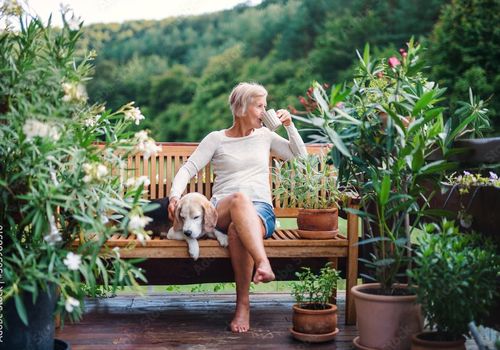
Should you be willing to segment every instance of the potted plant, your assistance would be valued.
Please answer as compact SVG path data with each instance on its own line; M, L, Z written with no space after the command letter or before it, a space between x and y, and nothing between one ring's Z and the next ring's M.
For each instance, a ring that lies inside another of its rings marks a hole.
M493 245L476 235L468 234L461 234L454 222L444 220L439 226L435 223L426 225L425 234L419 237L414 268L408 272L418 299L422 306L422 310L431 332L425 332L414 335L412 339L412 349L416 350L433 349L465 349L465 341L464 334L468 334L468 324L473 321L481 323L483 317L487 316L496 297L496 282L500 269L500 261Z
M107 169L125 169L128 154L140 150L150 154L158 150L145 131L134 134L127 130L128 126L144 118L139 109L127 104L114 113L100 105L89 106L83 82L87 79L93 54L75 59L75 47L80 34L81 22L63 12L64 28L55 30L38 19L27 14L14 2L6 2L0 15L8 24L14 15L19 18L19 30L7 28L0 33L0 64L2 71L0 78L0 210L2 261L2 303L3 347L10 349L54 349L54 315L59 314L72 320L78 319L82 315L83 283L91 294L95 293L98 282L114 290L122 285L137 286L137 280L145 280L141 270L134 266L134 260L121 260L119 250L106 249L105 242L115 233L134 233L140 238L146 238L144 227L148 220L144 215L142 198L143 186L139 184L126 189L120 171L112 172ZM77 247L71 246L77 238L81 244ZM119 214L125 219L117 220L115 216Z
M319 274L314 274L310 268L303 267L301 271L296 273L298 280L291 283L292 293L296 302L293 306L293 327L290 332L296 339L309 342L320 342L332 340L338 332L337 323L337 306L329 303L336 290L339 272L332 267L331 263L327 263L320 271Z
M299 210L297 219L298 233L302 238L311 239L332 239L338 234L338 210L339 204L346 196L337 188L337 175L332 165L327 163L327 157L321 154L311 154L306 156L293 159L283 163L276 161L273 173L276 186L273 192L283 200L288 200L292 206L297 206Z
M360 242L362 260L367 272L361 276L378 283L357 285L352 291L355 299L359 336L354 340L357 346L369 348L385 348L406 349L410 347L411 334L420 331L423 322L416 300L416 295L403 284L397 283L406 279L405 271L411 267L411 235L422 218L443 213L436 210L429 210L429 203L437 190L446 170L454 168L456 164L443 160L432 160L428 157L439 148L445 154L447 145L443 136L455 132L445 128L443 109L437 105L445 91L422 74L421 47L410 40L407 49L401 49L399 54L386 59L372 60L368 44L360 58L355 78L351 86L344 85L332 86L330 97L319 83L315 83L311 97L317 107L316 111L298 119L320 130L318 135L314 135L316 140L334 143L331 155L334 165L338 168L340 184L348 182L357 188L361 197L361 211L356 213L364 219L365 239Z

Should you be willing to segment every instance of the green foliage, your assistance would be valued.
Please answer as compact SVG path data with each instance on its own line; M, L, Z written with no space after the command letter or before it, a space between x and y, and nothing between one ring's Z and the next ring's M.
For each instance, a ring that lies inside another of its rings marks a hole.
M500 101L497 97L500 93L500 71L497 63L500 52L500 32L497 28L500 21L500 2L496 0L454 0L443 8L442 14L432 34L429 46L429 60L433 62L432 75L439 82L449 88L448 94L451 110L457 109L457 101L465 99L470 87L479 96L488 100L489 107L493 122L494 129L498 132L500 124Z
M484 238L477 236L460 234L454 223L444 220L440 226L436 224L428 224L425 228L426 234L420 237L415 259L415 267L408 274L413 284L418 300L422 305L424 316L430 328L436 329L440 333L444 340L455 340L468 333L468 322L475 321L480 324L483 317L488 315L496 298L496 281L500 272L500 261L493 246L484 242Z
M228 127L232 120L227 103L227 95L236 83L242 81L258 81L269 90L268 104L276 109L296 106L296 99L308 86L311 80L331 82L353 76L353 54L370 40L375 50L401 46L411 35L427 35L438 17L440 7L447 0L427 0L418 2L358 0L349 2L338 0L297 0L281 1L267 0L254 7L242 5L232 10L199 16L172 18L159 21L137 21L120 24L97 24L86 27L79 48L84 51L92 48L98 52L95 77L87 84L91 101L107 100L110 108L117 108L131 99L140 104L149 121L144 125L152 129L155 137L163 141L198 141L210 131Z
M318 130L314 140L321 142L332 142L335 146L331 154L335 165L339 168L339 183L350 183L357 187L361 196L363 211L357 213L366 221L369 238L359 244L372 244L374 251L370 258L362 261L374 271L373 276L364 276L377 280L388 293L402 271L411 263L409 246L411 234L421 218L432 214L427 209L433 195L432 188L437 188L446 170L452 169L455 165L445 160L431 161L429 156L440 149L445 155L453 138L468 128L480 114L465 118L466 122L454 129L444 125L443 114L444 109L437 104L441 101L445 90L426 78L422 71L425 63L421 58L422 48L411 39L406 50L401 49L399 54L389 58L373 59L368 45L362 55L358 52L359 60L355 78L347 93L341 88L333 86L330 99L320 84L314 84L312 97L316 110L309 113L308 118L300 118ZM340 102L342 95L346 99ZM410 216L414 218L410 224Z
M323 309L325 304L330 302L330 300L334 294L340 275L340 273L331 266L331 263L328 263L321 269L319 274L314 274L309 267L302 267L301 271L296 273L298 280L291 282L292 293L297 303L302 305L307 304L311 304L316 309Z
M286 162L275 161L275 166L273 169L273 175L276 186L273 191L273 195L288 199L291 206L296 206L307 209L325 209L337 207L344 198L343 194L339 190L337 184L337 175L334 168L329 164L327 164L327 157L323 155L309 155L302 157L293 159Z
M137 280L145 280L141 270L134 266L137 260L122 260L119 249L110 250L103 245L113 234L130 232L145 238L144 224L148 221L143 215L142 184L136 184L126 189L122 172L109 170L125 169L128 155L139 150L155 153L154 141L143 132L134 135L128 128L133 123L138 124L143 116L130 102L115 111L107 110L101 105L89 105L83 81L88 80L91 68L92 53L80 58L75 55L75 47L81 35L81 25L63 14L64 28L56 30L27 14L20 13L18 18L20 26L18 32L8 28L0 33L0 194L0 221L3 226L3 269L4 277L3 302L14 300L21 319L26 323L22 293L30 293L35 297L53 283L60 288L58 311L65 311L74 320L82 314L81 301L87 292L93 295L99 292L98 279L105 289L113 292L120 286L138 286ZM0 20L15 20L1 9ZM72 246L78 238L79 244Z

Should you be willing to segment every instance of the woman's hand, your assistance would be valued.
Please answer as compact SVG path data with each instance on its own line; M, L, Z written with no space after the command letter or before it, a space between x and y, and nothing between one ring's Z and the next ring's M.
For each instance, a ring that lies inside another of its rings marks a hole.
M292 121L291 115L288 111L284 109L281 109L276 112L277 116L280 120L284 127L285 126L289 126L293 124Z
M175 211L179 198L175 197L173 197L169 200L168 211L168 216L171 222L175 221L174 220L175 215Z

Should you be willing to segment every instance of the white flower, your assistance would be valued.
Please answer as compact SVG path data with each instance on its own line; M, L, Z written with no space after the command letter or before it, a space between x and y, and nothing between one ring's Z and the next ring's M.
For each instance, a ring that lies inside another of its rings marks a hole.
M139 125L140 121L145 119L144 115L143 115L138 107L134 107L125 111L124 112L126 119L134 121L136 125Z
M148 223L152 221L152 219L146 216L133 215L129 218L130 220L128 224L128 230L133 232L142 230Z
M137 239L142 243L144 243L145 239L145 237L143 233L136 233Z
M85 127L93 127L97 125L97 121L99 116L92 117L92 116L90 117L85 119L84 122L83 121Z
M54 216L51 216L48 218L50 227L50 231L48 235L44 236L44 240L50 245L54 245L56 243L61 241L62 237L56 225Z
M63 101L68 102L72 101L79 102L85 102L88 98L88 96L84 85L80 84L70 83L62 83L62 86L65 94L63 98Z
M472 174L471 173L467 171L463 171L464 176L468 176Z
M96 173L98 179L100 179L108 174L108 169L103 165L98 163Z
M22 8L16 0L5 0L3 6L0 6L0 8L5 15L8 16L17 16L22 13Z
M76 299L72 297L68 297L65 303L65 308L67 312L73 312L73 311L75 308L80 306L80 302Z
M499 178L497 174L493 172L490 171L489 174L490 176L490 180L498 180Z
M161 151L161 147L157 145L152 139L149 140L143 143L138 144L137 149L141 152L143 153L145 159L147 159L151 156L153 156L157 154L157 153Z
M133 178L128 178L125 183L125 185L127 188L130 187L135 186L135 179Z
M138 143L142 143L146 142L149 138L148 133L145 131L140 131L136 133L135 133L134 137L135 137Z
M80 24L82 21L80 17L75 17L74 13L71 18L67 21L68 28L73 31L76 31L80 29Z
M35 119L28 119L23 126L23 132L26 136L27 140L30 140L36 137L46 138L50 138L55 141L59 140L60 136L56 127L39 121Z
M141 176L136 180L135 185L137 187L142 186L146 187L150 185L150 181L148 176Z
M85 176L83 177L83 181L87 183L92 181L93 180L101 181L108 173L108 170L106 166L102 164L98 163L91 164L87 163L83 163L82 167L85 173Z
M72 253L74 252L69 252L66 257L63 261L63 263L67 266L69 270L78 270L81 264L81 255L77 254Z

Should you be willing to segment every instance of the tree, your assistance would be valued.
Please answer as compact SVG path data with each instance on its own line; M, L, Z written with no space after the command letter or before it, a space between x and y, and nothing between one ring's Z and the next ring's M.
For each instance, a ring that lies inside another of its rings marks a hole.
M452 110L454 110L457 100L467 99L469 86L473 89L474 93L484 99L494 96L489 102L490 116L497 132L500 125L500 101L498 97L500 93L500 70L498 66L500 59L500 31L497 26L500 21L500 0L453 0L451 4L445 6L441 17L433 32L429 47L429 58L434 62L432 73L435 79L444 86L448 87Z

